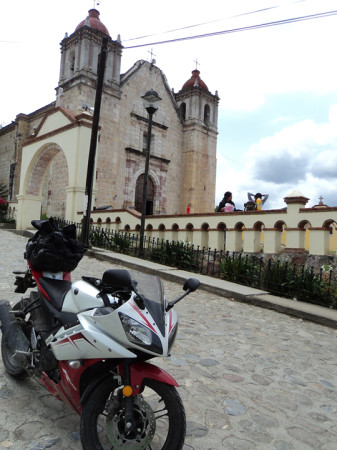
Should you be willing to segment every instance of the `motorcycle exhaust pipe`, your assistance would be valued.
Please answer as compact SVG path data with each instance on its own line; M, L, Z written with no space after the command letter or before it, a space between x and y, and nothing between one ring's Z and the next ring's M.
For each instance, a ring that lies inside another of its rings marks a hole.
M4 339L5 339L9 349L15 354L15 358L20 361L24 360L23 353L27 354L30 346L27 338L21 329L15 318L13 314L11 314L12 308L7 300L0 300L0 326Z

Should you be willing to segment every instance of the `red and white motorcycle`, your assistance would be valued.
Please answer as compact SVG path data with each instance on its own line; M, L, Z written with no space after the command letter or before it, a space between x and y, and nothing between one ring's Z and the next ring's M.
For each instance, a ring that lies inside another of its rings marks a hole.
M182 449L184 442L186 425L184 407L176 388L178 384L168 373L147 361L155 357L169 355L177 333L178 321L172 306L198 287L199 281L192 278L185 282L183 296L169 303L164 296L163 283L159 277L139 273L135 274L123 269L105 271L101 279L83 276L81 281L71 282L69 273L52 273L35 270L28 261L29 269L23 278L18 277L23 292L29 287L37 286L37 290L31 291L29 298L23 298L12 308L7 300L0 300L0 315L2 336L1 345L2 358L6 371L15 378L39 377L47 389L58 399L66 403L81 416L80 434L83 448L88 450L105 449Z

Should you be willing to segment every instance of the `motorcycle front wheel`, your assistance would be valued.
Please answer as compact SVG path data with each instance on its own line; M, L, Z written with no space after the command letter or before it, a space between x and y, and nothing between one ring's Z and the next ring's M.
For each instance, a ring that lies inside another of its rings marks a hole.
M128 449L179 450L183 447L186 429L185 411L180 397L175 387L155 380L145 379L143 392L133 398L133 407L135 422L135 429L131 432L125 431L125 416L124 399L113 387L110 379L106 379L94 390L84 405L81 416L81 441L84 450Z

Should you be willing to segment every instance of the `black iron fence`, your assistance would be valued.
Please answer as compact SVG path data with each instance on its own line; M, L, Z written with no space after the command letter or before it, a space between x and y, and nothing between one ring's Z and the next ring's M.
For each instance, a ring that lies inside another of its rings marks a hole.
M293 299L321 305L332 308L337 308L337 283L332 266L323 266L317 269L303 265L290 264L279 260L274 261L270 258L260 257L254 255L202 248L183 242L171 241L144 237L144 253L143 258L154 262L192 272L220 278L237 283L265 290L273 294ZM139 257L139 234L112 230L91 225L89 235L89 242L93 246L134 256ZM79 240L82 232L81 224L76 224ZM60 225L64 226L71 223L58 218Z

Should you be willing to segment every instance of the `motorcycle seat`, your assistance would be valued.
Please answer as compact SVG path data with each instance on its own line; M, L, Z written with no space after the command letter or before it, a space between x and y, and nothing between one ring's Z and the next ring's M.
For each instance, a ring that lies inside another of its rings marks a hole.
M50 300L52 304L58 311L62 310L64 299L66 295L71 288L73 282L65 280L60 280L44 277L42 277L38 280L42 287L48 295Z

